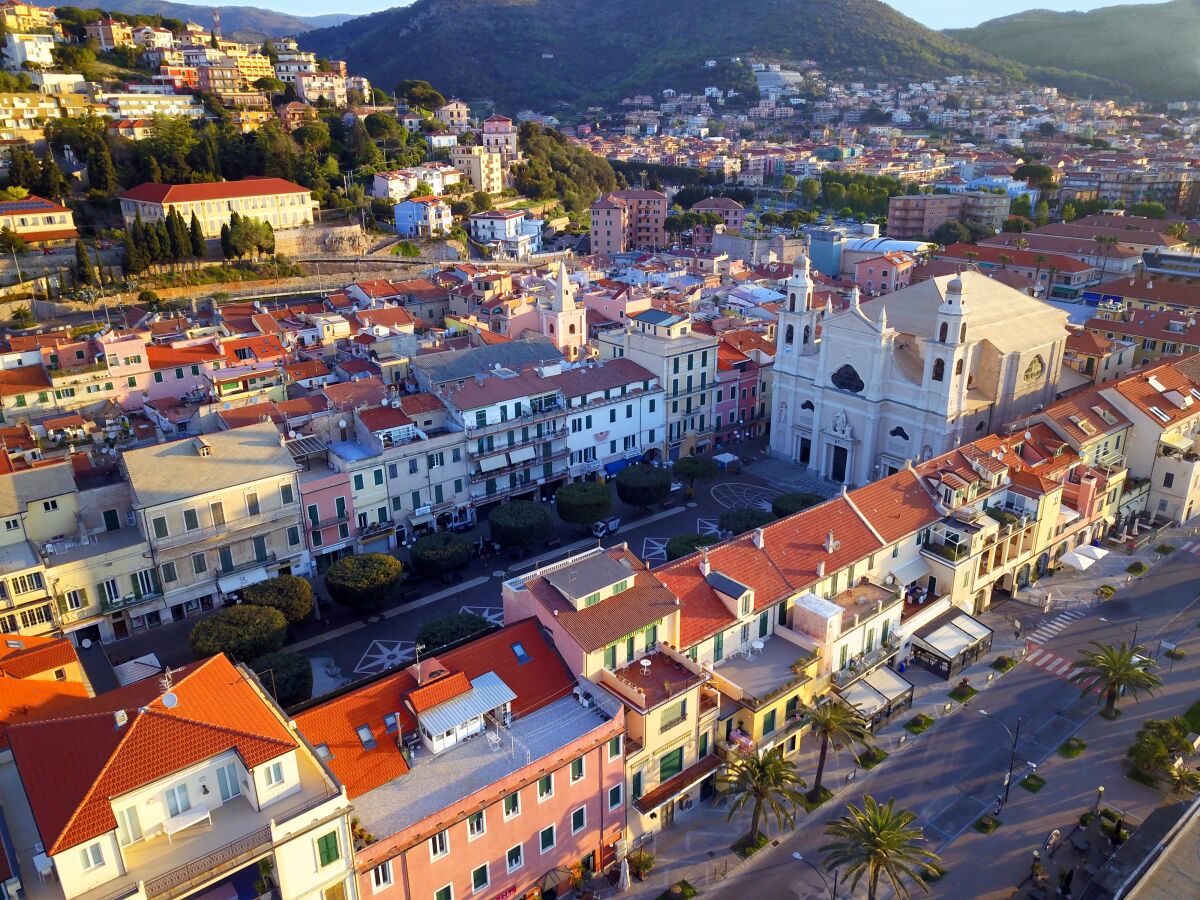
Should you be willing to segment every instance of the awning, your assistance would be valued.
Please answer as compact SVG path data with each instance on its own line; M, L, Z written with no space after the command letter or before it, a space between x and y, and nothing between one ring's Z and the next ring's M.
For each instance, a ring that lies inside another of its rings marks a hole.
M913 691L913 685L905 678L886 666L881 666L868 674L860 683L865 682L885 696L891 702L901 698Z
M992 630L967 613L962 612L953 620L953 624L958 628L969 634L977 641L983 640L987 638L992 634Z
M856 682L844 689L838 690L838 696L864 718L869 718L888 704L888 698L869 684L864 679Z
M1063 554L1059 561L1080 571L1085 571L1097 562L1089 556L1082 555L1073 550Z
M513 465L521 463L534 459L536 455L535 447L529 447L518 448L508 452L508 458Z
M485 473L503 468L508 465L507 457L503 454L495 456L482 458L479 462L480 470Z
M1193 443L1191 438L1175 433L1165 433L1160 436L1160 442L1170 447L1180 451L1189 451Z
M219 577L217 583L220 591L225 594L240 590L249 585L264 580L268 577L265 568L259 567L225 576Z
M634 462L634 460L626 459L621 459L606 464L604 466L606 473L610 476L616 475L618 473L626 467Z
M414 526L421 525L433 521L434 517L433 513L426 513L421 515L414 515L409 517L410 524Z
M635 801L633 805L643 814L648 814L681 794L690 790L722 766L722 759L715 754L709 754L693 765L659 785Z
M1093 546L1088 544L1084 544L1076 548L1074 552L1080 556L1091 558L1098 561L1108 555L1109 551L1102 548Z
M737 455L730 453L723 453L713 457L714 460L719 466L724 467L729 465L738 461L739 457Z
M895 580L896 585L903 587L908 585L930 572L930 567L924 558L919 555L911 560L898 566L890 571Z
M940 616L917 631L913 638L914 644L951 662L974 645L985 639L992 634L991 630L963 611L955 608Z
M500 708L516 699L515 693L492 671L471 680L471 690L434 707L418 715L421 727L436 735L456 728L460 725L494 710Z

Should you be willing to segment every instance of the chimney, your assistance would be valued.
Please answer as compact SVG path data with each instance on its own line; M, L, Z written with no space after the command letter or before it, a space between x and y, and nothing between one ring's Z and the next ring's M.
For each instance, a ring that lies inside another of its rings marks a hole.
M834 534L832 528L828 533L824 548L827 553L832 553L835 545Z
M758 527L754 529L753 540L755 546L759 549L764 549L765 539L765 533L763 527Z
M823 560L817 562L816 567L816 574L818 578L823 578L825 575L825 564Z
M707 578L711 572L711 568L709 563L707 550L706 549L702 551L702 557L699 566L701 574Z
M118 709L113 712L114 720L114 730L119 730L128 723L128 713L123 709Z

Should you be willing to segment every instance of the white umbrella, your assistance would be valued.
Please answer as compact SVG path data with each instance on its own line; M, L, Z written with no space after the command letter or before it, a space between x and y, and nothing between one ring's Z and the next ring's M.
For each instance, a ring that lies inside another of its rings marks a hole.
M1090 558L1097 561L1109 555L1109 551L1099 547L1086 544L1077 548L1074 552L1081 556Z
M1069 551L1060 558L1060 561L1080 571L1084 571L1095 564L1095 560L1087 556L1084 556L1075 551Z
M630 866L627 858L622 860L619 877L616 887L619 892L625 892L630 888L631 884Z

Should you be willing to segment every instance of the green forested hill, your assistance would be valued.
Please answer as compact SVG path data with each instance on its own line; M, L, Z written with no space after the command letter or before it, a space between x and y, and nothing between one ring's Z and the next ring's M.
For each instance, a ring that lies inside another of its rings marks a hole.
M1162 4L1110 6L1085 13L1034 10L988 21L974 28L951 30L946 33L968 44L1027 65L1080 72L1122 84L1141 97L1156 100L1179 100L1200 98L1200 0L1175 0Z

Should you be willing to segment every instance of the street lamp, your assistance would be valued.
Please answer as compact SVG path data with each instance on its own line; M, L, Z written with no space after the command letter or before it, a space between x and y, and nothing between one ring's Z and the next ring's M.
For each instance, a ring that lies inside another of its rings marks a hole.
M1017 718L1015 733L1001 720L983 709L979 709L977 713L998 722L1012 740L1009 764L1004 783L1004 790L1000 808L1008 801L1013 771L1015 766L1018 741L1022 717Z
M1095 811L1098 812L1101 807L1105 790L1103 785L1097 787L1097 796L1095 806Z
M1132 646L1136 648L1137 644L1137 637L1141 622L1139 618L1135 623L1132 633ZM1108 624L1116 624L1123 629L1128 630L1128 627L1104 617L1100 617L1098 621Z
M832 886L822 869L798 852L793 852L792 857L796 861L804 863L816 872L826 887L832 900L836 900L836 892L838 880L838 871L834 868L834 878Z

